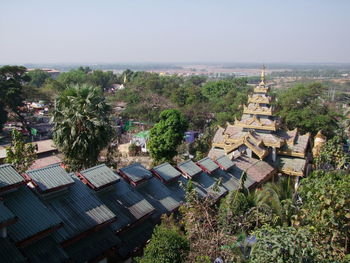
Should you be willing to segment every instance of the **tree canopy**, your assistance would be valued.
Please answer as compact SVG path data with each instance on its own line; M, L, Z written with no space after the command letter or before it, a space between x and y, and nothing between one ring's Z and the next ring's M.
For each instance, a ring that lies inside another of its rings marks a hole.
M26 125L24 119L21 115L20 107L23 106L23 85L31 79L26 75L26 68L21 66L4 66L0 68L0 130L2 129L5 122L7 121L8 111L10 111L17 116L18 120L22 122L25 127Z
M14 129L12 132L12 146L7 147L6 150L6 154L5 163L9 163L13 165L16 170L20 173L23 173L28 170L28 169L35 161L37 157L35 151L35 145L30 143L26 144L22 135L18 130Z
M138 263L151 263L155 262L160 263L184 263L189 250L189 243L186 237L174 226L168 227L163 223L155 228L150 242L145 248L143 257L137 260Z
M109 118L110 106L106 104L105 100L99 88L85 85L78 85L70 86L61 93L57 100L56 108L53 114L53 120L54 126L53 130L55 143L59 149L64 155L64 160L71 170L75 171L93 166L97 163L100 151L107 146L113 134Z
M320 130L322 130L326 136L331 137L334 135L338 127L336 118L336 114L329 109L322 98L324 90L324 86L319 83L313 83L308 85L300 84L278 93L278 99L277 103L279 110L276 114L281 117L286 128L290 129L299 128L302 133L310 132L313 136Z
M173 109L169 109L162 112L159 116L159 121L150 131L150 136L148 144L148 148L151 155L155 162L166 161L172 161L172 159L177 153L176 149L178 145L182 142L184 136L184 132L187 130L188 124L181 112Z

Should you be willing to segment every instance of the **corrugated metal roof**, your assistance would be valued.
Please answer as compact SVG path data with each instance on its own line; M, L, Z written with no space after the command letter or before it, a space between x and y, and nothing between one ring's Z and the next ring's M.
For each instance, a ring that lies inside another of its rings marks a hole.
M73 244L70 246L64 248L67 253L71 259L78 263L83 262L87 262L94 259L99 256L106 252L110 249L114 247L120 247L121 241L108 227L103 229L88 236L78 242Z
M0 238L0 262L9 263L22 263L27 262L27 261L15 245L6 238Z
M216 181L207 174L204 172L202 172L202 173L192 179L196 184L206 195L207 196L211 196L215 198L217 198L223 195L228 191L221 186L217 185ZM214 186L217 186L217 190L215 189L216 187Z
M176 169L168 163L167 162L153 168L152 170L153 170L166 181L169 181L181 175L181 173Z
M205 168L207 171L211 173L212 172L216 170L217 169L219 169L219 166L212 160L208 157L206 157L204 158L199 161L198 160L198 164Z
M221 170L222 169L218 169L212 174L217 180L221 180L221 183L223 187L229 191L236 190L239 188L240 184L238 179L225 171Z
M229 169L234 166L234 163L225 155L222 156L217 158L216 161L218 164L226 170Z
M270 177L276 169L267 163L267 162L244 156L243 155L239 157L234 159L233 161L235 165L236 170L241 173L245 171L248 177L258 183L264 181Z
M46 262L54 263L58 263L65 262L68 260L68 256L61 246L57 244L51 236L46 237L40 240L21 249L21 250L25 256L29 259L29 262L34 263L48 263Z
M94 187L99 188L103 187L103 186L116 182L120 180L120 176L115 173L108 167L104 164L102 164L85 170L80 172L80 174L84 176Z
M241 177L245 171L235 166L226 171L226 172L234 177L240 182ZM247 174L246 179L244 183L244 187L247 188L249 188L257 182L253 179Z
M127 258L129 256L136 250L142 248L147 241L151 238L153 230L155 226L150 220L145 220L145 221L129 230L124 232L119 235L122 241L122 246L118 250L118 254L122 256L123 258Z
M115 218L115 214L97 199L89 188L85 185L74 175L70 174L75 183L68 189L68 191L61 195L46 199L45 202L59 217L64 222L63 226L54 233L53 236L57 242L62 242L70 239L98 225L114 219Z
M56 226L62 222L57 216L56 214L52 212L49 208L45 206L37 196L30 190L26 186L22 186L16 191L12 192L5 195L4 203L19 219L16 223L8 227L8 233L12 240L18 242L26 239L37 234L38 233Z
M7 221L11 220L15 218L15 215L4 205L2 201L0 201L0 224L1 224Z
M37 185L41 191L46 191L51 190L56 188L74 183L73 179L69 176L67 172L61 167L59 163L51 165L39 169L27 171L26 173Z
M137 191L141 193L156 209L155 213L153 214L154 218L158 218L163 214L168 213L179 207L180 203L168 188L164 185L156 178L153 177L146 182L136 187Z
M0 188L1 188L17 184L24 181L24 178L9 164L2 164L4 165L0 165Z
M187 160L187 161L180 163L177 167L183 172L188 174L188 176L192 177L202 172L202 169L195 164L192 160Z
M182 202L185 201L185 197L186 191L185 191L188 181L187 179L182 176L181 176L174 180L170 182L171 183L166 184L167 188L171 191L178 202Z
M133 164L119 169L127 176L127 177L135 183L145 179L148 179L152 177L152 173L149 171L139 163L135 163Z
M143 196L134 189L122 178L119 182L111 186L107 189L96 192L96 195L99 199L105 205L116 214L117 218L116 222L112 223L112 227L114 231L118 231L129 225L134 223L141 218L153 212L155 209Z

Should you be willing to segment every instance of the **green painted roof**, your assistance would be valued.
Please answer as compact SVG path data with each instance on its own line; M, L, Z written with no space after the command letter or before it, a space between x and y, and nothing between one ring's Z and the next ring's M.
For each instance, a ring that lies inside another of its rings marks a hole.
M58 263L65 262L68 260L68 256L61 246L57 244L51 236L48 236L32 244L21 249L21 250L25 256L29 259L29 262L34 263L48 263L46 262L54 263Z
M0 165L0 189L4 187L10 186L24 181L24 178L9 164L2 164L4 165Z
M74 175L70 174L71 178L74 180L74 184L65 192L61 195L46 199L45 204L55 212L60 217L63 222L63 226L54 233L53 236L57 242L62 242L70 239L98 225L106 222L115 218L115 214L97 199L89 188Z
M207 157L202 159L197 163L199 164L210 172L210 173L214 171L220 167L212 160L208 157Z
M198 166L191 160L186 160L188 161L183 162L179 164L178 163L178 168L183 172L188 174L188 176L192 177L202 172L202 169Z
M114 231L118 231L134 223L141 218L153 212L155 209L143 196L134 189L122 178L119 182L103 190L96 192L96 195L102 203L106 205L109 209L115 213L117 217L117 221L111 224Z
M121 233L119 236L122 241L122 246L118 250L118 254L122 256L124 258L126 258L131 255L134 251L134 250L142 248L151 237L155 225L150 221L152 220L148 219L127 231Z
M4 196L4 203L19 219L16 223L9 226L8 229L8 234L10 238L16 242L22 241L39 233L46 230L58 225L62 222L56 214L52 212L49 208L45 206L39 198L26 186L22 186L14 192L9 193Z
M124 173L129 179L136 183L142 180L151 178L152 177L152 173L149 171L139 163L134 163L134 164L121 168L120 167L120 171Z
M16 216L3 204L4 203L0 201L0 226L3 222L4 223L15 218Z
M80 174L84 176L94 187L99 188L103 187L103 186L116 182L120 180L120 176L115 173L108 167L104 164L102 164L85 170L80 172Z
M26 173L38 186L41 191L46 191L51 190L56 188L75 183L65 170L61 167L59 163L56 164L53 164L42 168L28 171Z
M167 162L153 168L152 170L153 170L166 181L169 181L177 177L181 176L181 173L176 169L168 163Z
M0 238L0 262L9 263L22 263L27 262L23 255L21 253L14 244L7 239L8 238Z
M222 156L217 158L216 161L219 164L226 170L229 169L234 166L234 163L225 155Z
M141 193L156 209L155 213L152 215L156 218L160 217L162 214L170 212L179 207L180 203L171 191L157 179L158 178L153 177L146 182L136 187L137 191Z
M68 255L72 259L77 263L83 262L87 262L94 259L110 249L114 247L119 247L121 243L121 240L107 227L88 236L69 246L64 248Z
M132 136L135 136L133 137L146 138L144 139L149 138L150 131L148 130L146 131L142 131Z

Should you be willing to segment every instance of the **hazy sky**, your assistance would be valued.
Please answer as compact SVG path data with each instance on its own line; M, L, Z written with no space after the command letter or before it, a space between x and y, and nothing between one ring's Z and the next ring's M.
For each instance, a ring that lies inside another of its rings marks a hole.
M350 62L350 0L202 0L122 0L44 0L0 0L0 64L9 63L57 63L66 62L70 63L135 62L259 62Z

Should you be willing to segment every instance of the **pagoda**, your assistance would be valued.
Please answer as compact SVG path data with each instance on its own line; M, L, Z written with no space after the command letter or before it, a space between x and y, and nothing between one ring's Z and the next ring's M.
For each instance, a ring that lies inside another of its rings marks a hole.
M281 128L281 121L279 117L275 115L274 98L269 95L270 88L265 82L265 66L261 74L261 81L254 89L253 94L248 96L248 105L243 105L243 114L240 120L236 119L234 124L227 123L226 128L219 127L213 139L212 148L209 153L209 157L216 159L224 154L233 159L239 156L244 155L251 158L255 158L267 162L284 174L296 176L304 176L308 171L308 167L310 147L310 133L301 135L297 129L286 131Z

